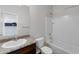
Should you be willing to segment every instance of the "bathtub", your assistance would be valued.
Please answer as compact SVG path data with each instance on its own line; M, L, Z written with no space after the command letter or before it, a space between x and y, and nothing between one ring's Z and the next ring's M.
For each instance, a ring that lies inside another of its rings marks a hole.
M51 49L52 47L53 53L54 54L69 54L71 53L67 53L69 52L65 50L58 46L57 46L51 42L47 42L48 45Z

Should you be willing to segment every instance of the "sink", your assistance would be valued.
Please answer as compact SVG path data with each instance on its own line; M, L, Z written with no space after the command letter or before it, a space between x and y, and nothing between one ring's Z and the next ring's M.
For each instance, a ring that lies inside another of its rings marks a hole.
M15 40L16 41L12 40L5 43L0 47L4 48L15 48L20 46L26 43L28 41L25 39L18 39L17 41Z

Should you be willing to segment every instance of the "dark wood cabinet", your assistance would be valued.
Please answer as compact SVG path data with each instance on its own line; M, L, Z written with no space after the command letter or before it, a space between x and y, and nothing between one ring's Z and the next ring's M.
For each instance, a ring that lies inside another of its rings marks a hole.
M23 48L13 51L7 54L36 54L36 44L34 44L36 43L32 44Z

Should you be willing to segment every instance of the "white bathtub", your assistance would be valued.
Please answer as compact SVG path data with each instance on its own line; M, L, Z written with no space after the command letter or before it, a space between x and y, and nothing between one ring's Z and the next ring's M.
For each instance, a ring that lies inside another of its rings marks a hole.
M57 46L51 42L47 42L48 46L51 48L52 48L54 54L69 54L71 53L67 53L69 52L65 50L58 46Z

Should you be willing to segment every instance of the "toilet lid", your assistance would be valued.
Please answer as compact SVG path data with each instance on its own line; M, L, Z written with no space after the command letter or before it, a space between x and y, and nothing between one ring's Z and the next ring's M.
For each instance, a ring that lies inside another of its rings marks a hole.
M50 54L52 53L52 49L46 46L45 46L41 48L41 50L43 53Z

